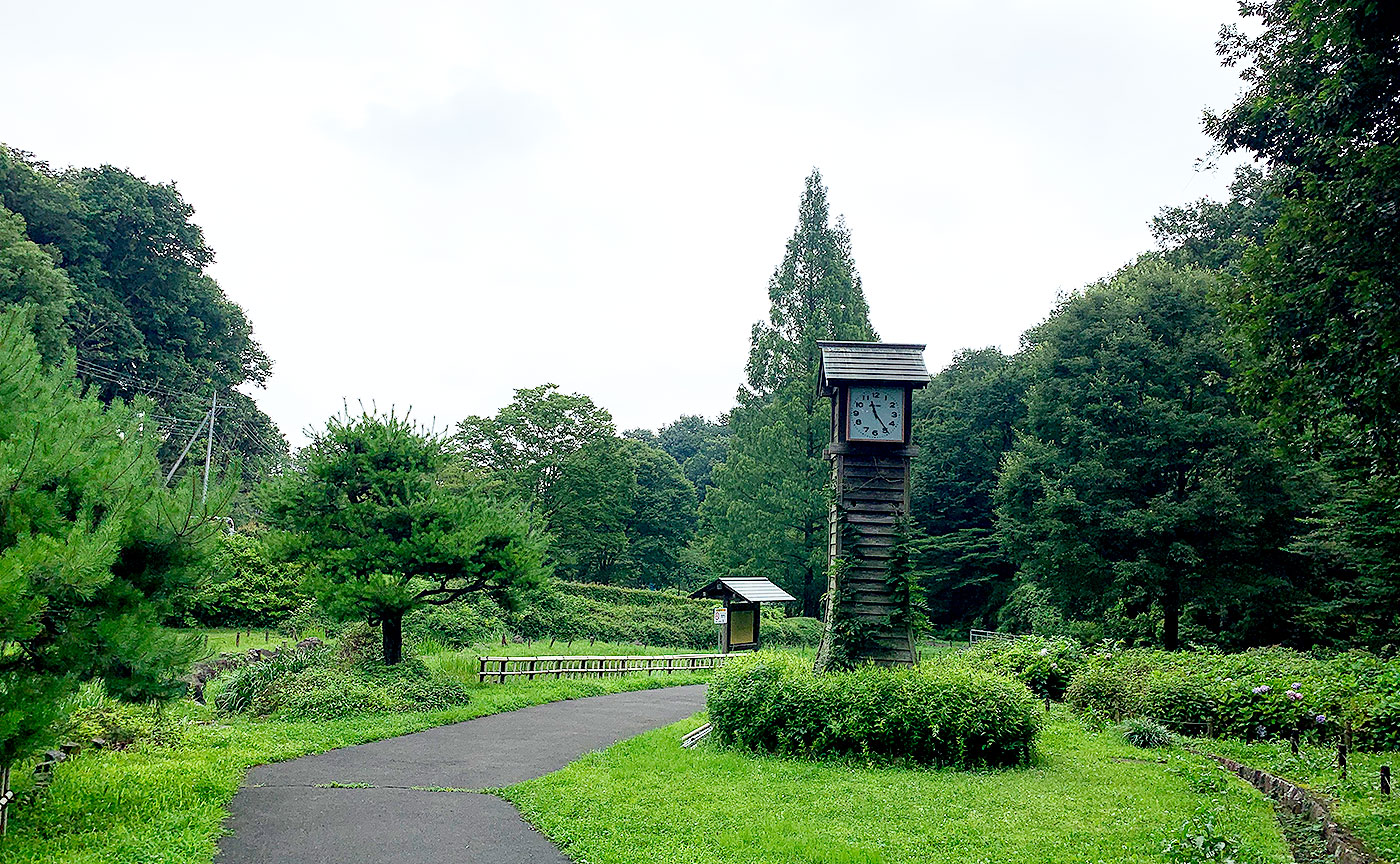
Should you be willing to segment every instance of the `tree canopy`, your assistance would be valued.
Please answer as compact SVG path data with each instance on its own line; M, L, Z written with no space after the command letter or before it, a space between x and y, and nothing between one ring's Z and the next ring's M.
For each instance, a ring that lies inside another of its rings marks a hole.
M753 325L746 383L730 416L731 433L725 463L715 467L701 513L707 528L707 555L716 570L771 578L799 599L806 614L815 615L825 583L829 466L822 455L829 438L829 405L817 396L818 340L876 340L868 309L851 251L850 235L840 218L833 223L820 173L814 170L805 183L796 228L769 283L770 319Z
M294 468L269 482L264 490L264 511L269 524L283 532L283 549L305 562L308 585L328 613L341 620L363 620L382 627L384 661L393 665L402 659L402 619L412 608L454 602L474 592L486 592L506 608L514 608L520 593L539 584L543 576L543 539L522 511L461 487L449 490L441 481L448 457L446 440L423 430L404 415L348 412L332 419L299 454Z
M66 277L66 289L49 278L33 278L43 268L30 250L26 270L31 276L8 291L0 286L0 302L13 302L17 290L41 310L37 320L44 357L54 356L59 330L54 324L60 307L63 311L62 341L76 352L79 374L94 385L104 401L144 394L155 399L170 428L184 421L187 429L209 409L209 398L217 391L223 406L217 416L217 444L225 459L236 453L255 475L286 453L286 442L271 421L238 386L265 384L272 362L255 339L247 316L205 271L215 256L174 184L149 182L117 167L57 170L28 154L0 146L0 205L23 219L4 218L0 236L12 234L17 225ZM186 439L173 427L162 455L171 460ZM16 242L0 240L13 250Z

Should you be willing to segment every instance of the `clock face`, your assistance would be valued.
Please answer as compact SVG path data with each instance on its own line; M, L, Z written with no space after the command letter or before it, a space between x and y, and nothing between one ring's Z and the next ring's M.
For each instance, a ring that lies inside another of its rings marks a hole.
M854 441L902 442L904 437L904 392L902 387L861 386L850 387L847 405L847 439Z

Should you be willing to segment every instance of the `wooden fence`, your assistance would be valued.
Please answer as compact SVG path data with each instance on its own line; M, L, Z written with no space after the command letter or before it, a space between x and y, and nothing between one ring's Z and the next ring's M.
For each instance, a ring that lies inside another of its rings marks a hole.
M511 677L534 678L538 676L569 677L604 677L640 673L696 672L721 666L728 654L695 654L607 656L608 655L480 657L479 682L494 680L501 684Z

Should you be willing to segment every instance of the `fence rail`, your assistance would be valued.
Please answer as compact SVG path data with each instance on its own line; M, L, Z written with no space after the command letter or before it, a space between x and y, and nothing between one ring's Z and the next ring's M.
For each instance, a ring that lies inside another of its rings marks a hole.
M478 682L493 680L503 684L508 678L519 677L532 679L538 676L569 677L605 677L643 672L649 675L654 673L693 672L718 668L729 654L705 654L641 655L612 656L605 655L480 657Z
M993 640L1013 640L1017 638L1016 635L987 630L975 629L971 629L969 633L969 643L975 643L980 641Z

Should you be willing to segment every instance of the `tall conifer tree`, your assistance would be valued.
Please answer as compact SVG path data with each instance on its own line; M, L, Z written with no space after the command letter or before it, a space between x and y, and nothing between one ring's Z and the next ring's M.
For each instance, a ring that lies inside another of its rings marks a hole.
M771 578L801 599L804 614L815 615L823 588L827 532L829 468L822 455L829 436L829 406L817 395L818 340L876 340L851 250L850 234L839 216L833 224L821 175L815 169L806 181L796 229L769 284L770 320L753 325L746 385L738 392L738 404L730 418L732 432L727 460L714 471L714 486L703 503L711 562L721 571Z

